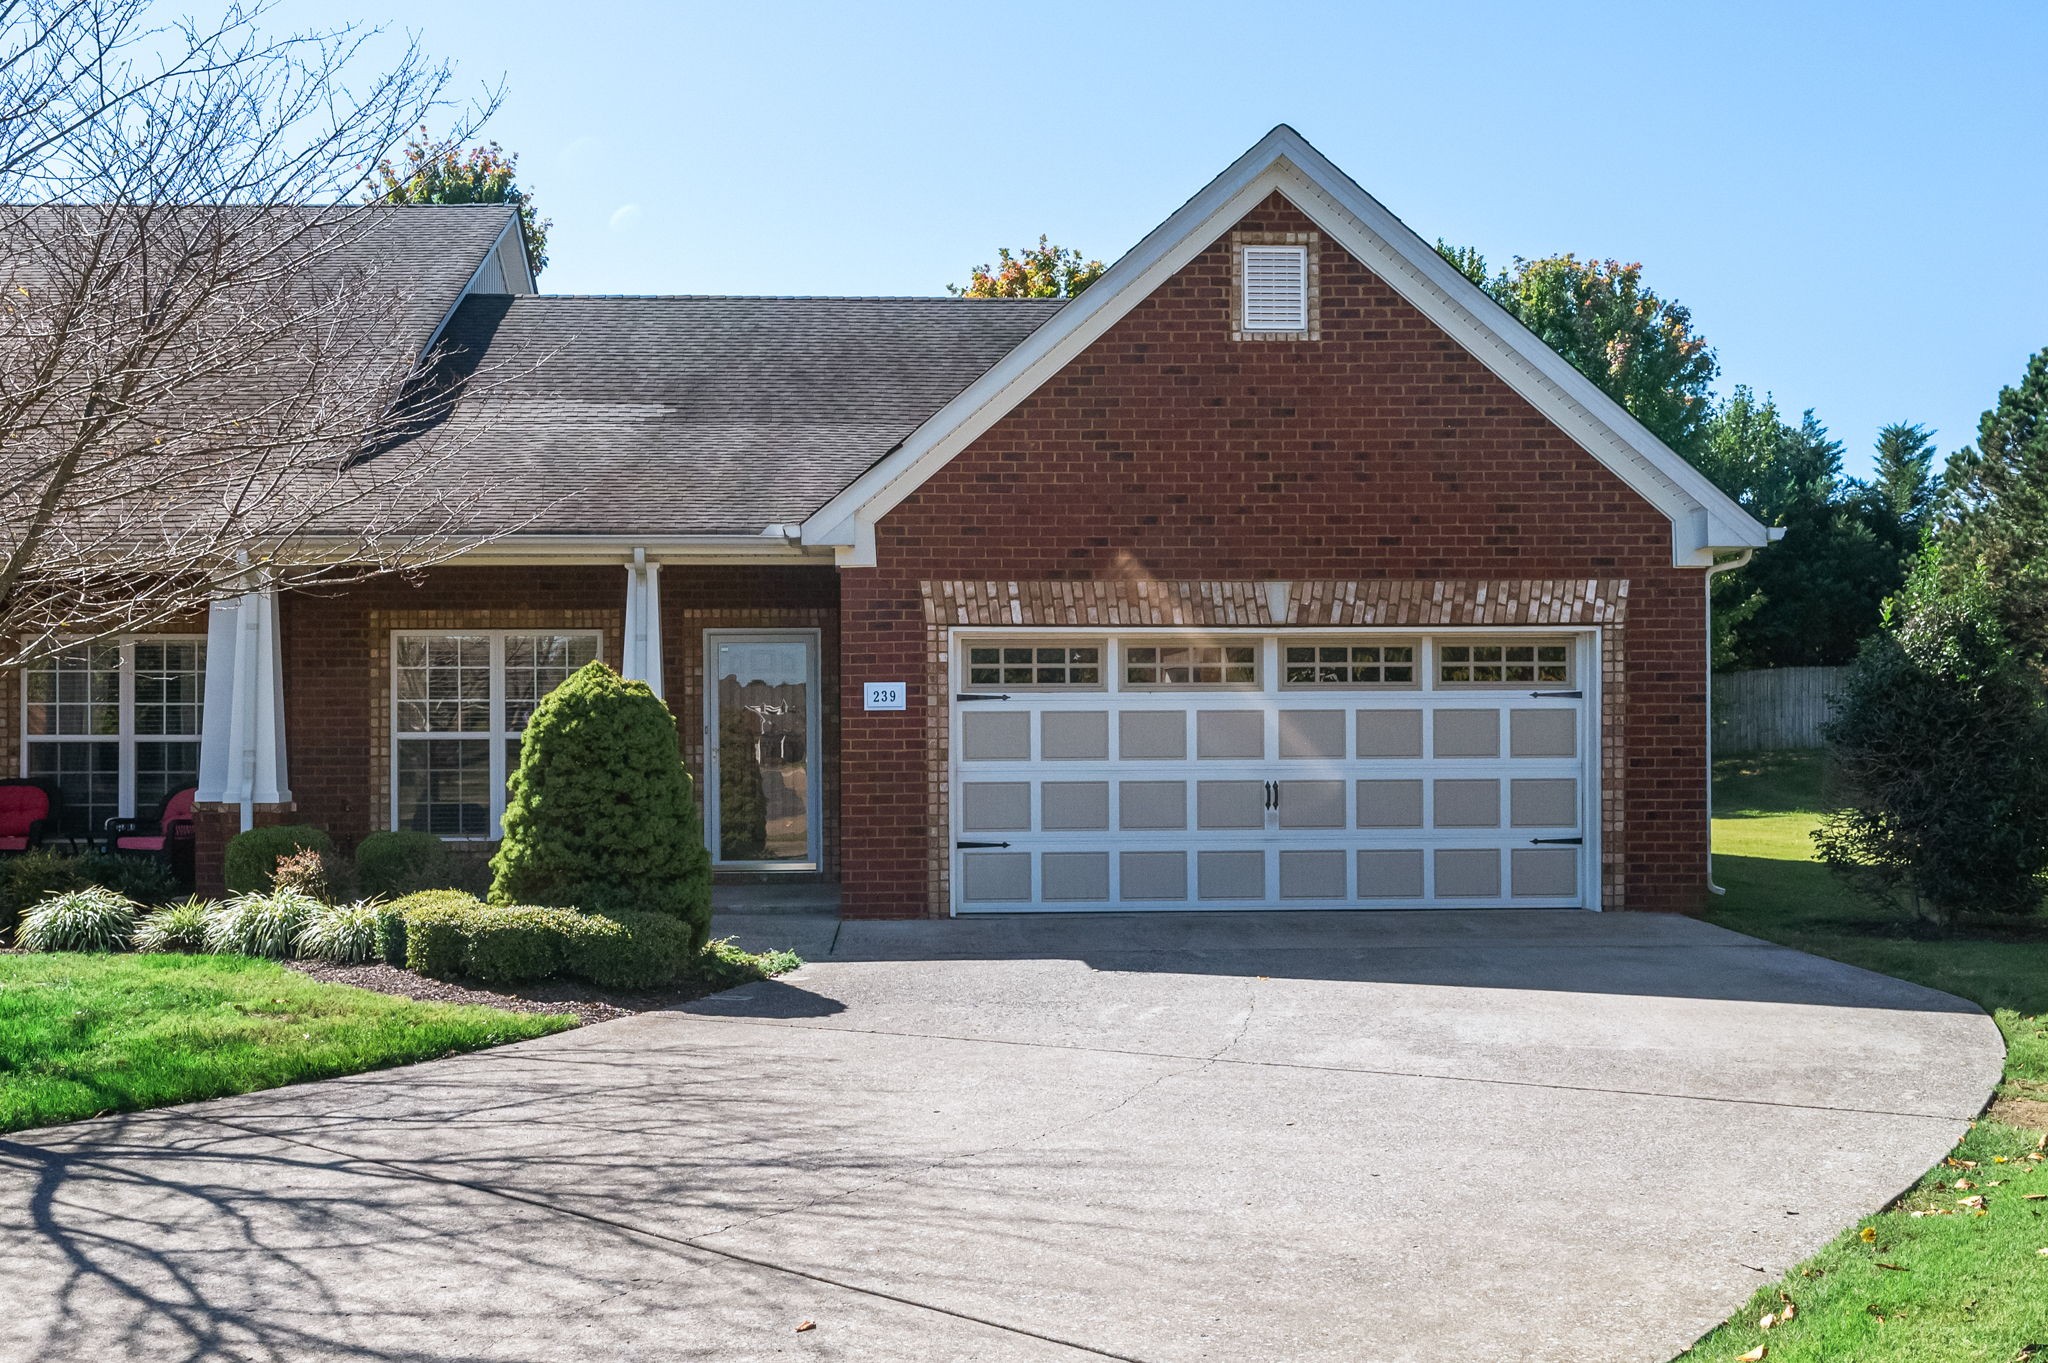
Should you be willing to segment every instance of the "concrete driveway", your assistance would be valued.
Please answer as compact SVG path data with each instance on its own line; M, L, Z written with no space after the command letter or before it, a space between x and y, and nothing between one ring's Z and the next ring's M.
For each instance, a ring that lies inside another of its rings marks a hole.
M1950 997L1679 919L1575 912L1009 919L867 926L791 919L727 923L755 940L793 939L813 962L791 976L698 1003L465 1058L0 1140L0 1359L279 1359L1470 1360L1666 1359L1853 1218L1880 1206L1941 1157L1990 1093L2002 1051L1991 1021Z

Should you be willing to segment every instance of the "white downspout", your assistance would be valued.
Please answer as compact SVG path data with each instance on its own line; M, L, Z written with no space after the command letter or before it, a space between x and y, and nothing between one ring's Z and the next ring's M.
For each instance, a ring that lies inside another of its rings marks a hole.
M1743 549L1734 558L1712 564L1705 571L1706 675L1706 760L1705 764L1706 810L1709 821L1709 845L1707 855L1707 889L1716 896L1725 895L1725 888L1714 882L1712 839L1713 795L1713 677L1712 582L1714 575L1746 566L1754 555L1754 549Z

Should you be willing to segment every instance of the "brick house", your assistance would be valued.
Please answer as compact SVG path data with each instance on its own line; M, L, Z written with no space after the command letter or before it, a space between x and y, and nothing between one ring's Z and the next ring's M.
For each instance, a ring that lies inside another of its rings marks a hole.
M721 876L832 883L848 916L1182 908L1526 906L1687 910L1707 886L1707 576L1769 541L1770 533L1502 311L1289 128L1278 127L1073 300L570 298L535 295L508 212L476 208L420 255L449 305L420 343L505 376L418 439L449 441L482 543L452 565L321 594L248 595L182 633L141 636L52 661L4 713L19 769L64 783L82 817L135 812L180 783L198 782L201 881L215 879L224 839L251 822L310 821L348 844L371 830L404 826L487 845L532 701L593 656L654 685L677 715ZM121 702L119 739L67 737L47 704L67 669Z

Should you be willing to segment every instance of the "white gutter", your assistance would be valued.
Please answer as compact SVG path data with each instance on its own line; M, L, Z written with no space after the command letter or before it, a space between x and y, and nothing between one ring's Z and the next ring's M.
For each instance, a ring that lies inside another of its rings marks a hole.
M1714 881L1712 840L1713 793L1713 659L1714 643L1712 631L1712 581L1715 575L1743 567L1749 563L1755 551L1745 547L1733 558L1710 565L1703 574L1704 589L1706 637L1706 690L1705 694L1706 726L1705 740L1706 748L1705 774L1706 790L1706 810L1709 822L1709 845L1707 853L1707 889L1715 896L1725 895L1725 889ZM1783 537L1783 528L1767 529L1767 535L1774 540Z

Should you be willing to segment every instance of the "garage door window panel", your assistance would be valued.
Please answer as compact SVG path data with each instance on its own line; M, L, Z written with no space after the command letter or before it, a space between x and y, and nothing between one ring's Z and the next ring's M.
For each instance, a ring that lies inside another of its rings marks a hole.
M1288 689L1413 689L1419 685L1418 647L1412 641L1355 643L1320 641L1284 644L1282 648L1282 687Z
M1562 639L1440 641L1436 648L1436 684L1441 687L1571 686L1573 673L1571 641Z
M1259 645L1255 642L1233 643L1208 643L1188 641L1123 644L1123 683L1126 688L1160 689L1198 687L1253 688L1259 686Z
M966 647L968 685L1060 689L1101 689L1104 683L1102 642L1098 641L999 643L970 641Z

